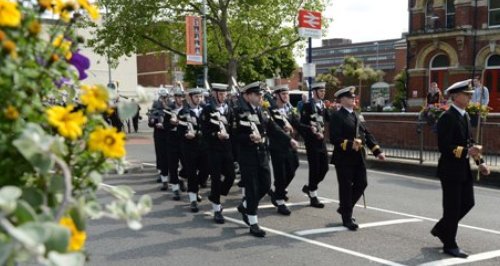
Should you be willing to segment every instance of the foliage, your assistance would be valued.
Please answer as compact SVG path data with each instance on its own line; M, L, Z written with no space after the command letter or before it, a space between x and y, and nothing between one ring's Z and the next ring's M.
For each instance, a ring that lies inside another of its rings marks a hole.
M124 136L110 129L103 118L103 113L114 107L109 104L111 97L103 86L89 86L81 89L80 102L75 100L80 87L79 79L85 77L85 71L88 67L88 58L78 53L78 37L74 32L75 24L84 13L95 19L98 15L97 8L86 0L68 1L56 0L22 1L0 0L0 159L0 243L0 265L15 265L25 261L51 265L81 265L85 262L84 247L86 236L86 224L88 219L106 217L125 220L132 229L139 229L141 216L150 211L152 203L149 196L142 196L137 203L133 201L133 191L126 187L110 187L102 183L103 175L115 164L120 164L124 153ZM98 201L96 194L98 190L106 191L115 199L104 205ZM41 24L43 12L53 13L58 19L52 24ZM118 107L125 118L136 114L133 108L125 104Z
M402 110L404 107L404 102L406 99L406 93L407 75L405 70L402 70L401 72L397 74L394 78L395 90L396 88L394 99L392 105L398 110Z
M420 113L419 119L422 121L426 121L428 125L433 126L436 124L441 114L449 109L449 105L436 103L437 104L431 104L423 107Z
M478 103L469 103L469 104L466 109L470 116L478 116L479 113L481 117L482 118L486 118L488 115L489 111L493 110L492 108L487 106L488 105L482 105Z
M267 77L275 73L277 68L281 68L282 76L286 76L286 69L294 67L293 63L289 61L291 52L295 46L304 47L304 43L298 35L297 27L297 11L301 8L319 11L323 11L325 7L331 0L294 1L286 0L207 0L207 13L208 65L212 70L217 69L226 79L231 76L247 82ZM115 59L123 55L128 55L139 52L165 50L185 58L184 47L186 47L185 40L184 18L188 15L202 16L203 12L202 1L180 0L147 0L137 1L103 0L101 2L108 12L103 27L96 27L95 38L89 42L98 54L105 54ZM215 76L215 80L221 77Z

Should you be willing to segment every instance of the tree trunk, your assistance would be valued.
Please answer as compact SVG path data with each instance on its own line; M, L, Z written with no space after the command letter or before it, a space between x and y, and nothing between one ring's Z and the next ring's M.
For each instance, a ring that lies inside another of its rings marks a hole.
M227 66L228 74L228 83L231 87L233 85L237 85L238 84L233 84L233 79L230 77L234 77L234 78L237 82L237 74L238 62L235 58L231 58L233 59L230 59Z

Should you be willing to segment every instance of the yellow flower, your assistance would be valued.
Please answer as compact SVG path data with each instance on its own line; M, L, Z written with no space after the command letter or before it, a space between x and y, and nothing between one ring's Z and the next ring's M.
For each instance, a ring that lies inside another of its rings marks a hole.
M262 102L262 108L264 109L268 109L270 106L270 102L266 100Z
M106 89L100 86L92 86L82 85L82 94L80 98L82 103L86 106L89 113L99 112L103 112L107 110L109 97L108 93Z
M90 151L98 151L102 152L105 157L110 158L119 158L123 157L126 153L124 145L125 145L125 134L122 132L117 132L117 129L113 127L114 128L98 128L90 134L88 143Z
M69 104L67 107L58 106L54 106L48 109L47 109L46 113L48 117L49 124L56 128L61 136L65 137L71 140L75 140L82 135L82 126L86 123L87 119L81 111L73 112L74 106Z
M4 110L5 116L6 118L10 120L15 120L19 117L19 113L18 111L14 106L10 105Z
M21 21L21 14L19 10L17 8L17 2L14 2L6 0L0 0L0 26L14 27L18 27L20 25Z
M52 9L52 0L38 0L38 3L42 9L50 9L48 10Z
M4 42L3 47L4 51L8 54L13 58L17 58L16 44L12 41L10 40L8 40Z
M70 231L70 239L68 247L69 252L70 251L80 251L84 246L86 239L86 232L84 231L79 231L76 226L72 218L67 216L60 219L59 223L60 225L66 228Z
M78 0L78 2L82 8L84 8L88 13L90 17L94 20L95 20L99 17L99 13L98 9L95 5L91 5L88 1L89 0Z
M35 20L30 23L28 29L31 34L35 36L38 35L41 31L41 25L39 21Z
M0 30L0 42L4 40L6 36L4 32Z

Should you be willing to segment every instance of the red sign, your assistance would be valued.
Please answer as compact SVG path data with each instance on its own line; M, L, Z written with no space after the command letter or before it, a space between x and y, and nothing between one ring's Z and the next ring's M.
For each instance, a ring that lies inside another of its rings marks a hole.
M187 59L186 64L198 65L202 64L203 60L203 50L202 43L203 37L202 26L202 22L201 17L191 16L186 16L186 51Z
M312 11L306 10L299 10L299 28L303 28L316 29L320 30L321 28L321 12Z

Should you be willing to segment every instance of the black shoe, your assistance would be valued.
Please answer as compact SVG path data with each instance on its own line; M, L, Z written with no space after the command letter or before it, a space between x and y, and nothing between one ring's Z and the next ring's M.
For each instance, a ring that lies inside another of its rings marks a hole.
M352 219L353 218L342 218L343 222L343 226L347 227L348 229L352 231L356 231L359 227Z
M317 197L311 197L310 200L310 206L316 208L324 208L324 204L319 201Z
M309 190L308 186L306 185L304 185L302 189L302 192L306 194L310 197Z
M464 259L468 257L468 254L464 252L461 249L457 248L453 248L449 249L444 247L443 252L454 257L463 258L465 258Z
M442 243L444 243L444 241L443 237L442 237L440 232L438 231L436 227L434 227L431 231L430 233L435 237L439 238Z
M337 210L337 213L341 215L342 217L342 214L340 210L340 206ZM355 217L351 217L351 219L353 222L357 222L356 221Z
M157 183L162 183L161 177L159 175L156 180Z
M202 201L202 197L198 194L197 195L197 201L200 202Z
M173 200L178 201L180 200L180 194L179 190L176 190L172 192L174 193Z
M163 183L163 185L160 190L163 191L168 191L168 183Z
M240 203L237 208L238 212L240 212L242 216L242 220L246 223L244 224L250 225L248 220L248 216L246 214L246 208L242 205L244 204Z
M220 224L224 224L225 222L225 220L223 216L221 211L217 211L219 212L214 212L214 219L215 223Z
M207 182L202 182L204 183L200 183L199 186L201 188L207 188L208 187Z
M283 215L288 216L292 213L291 212L285 204L281 204L283 205L278 205L277 208L277 212Z
M191 212L196 213L199 211L198 205L196 201L192 201L190 204Z
M266 232L259 228L258 224L252 224L254 225L250 225L250 234L251 234L256 237L265 237L266 233Z
M185 184L186 183L182 180L179 180L179 185L180 189L182 192L186 192L187 190Z
M271 199L271 203L276 207L278 207L278 205L276 201L275 193L271 190L269 190L268 195L269 195Z
M289 197L285 195L283 198L284 201L287 202L289 201Z

